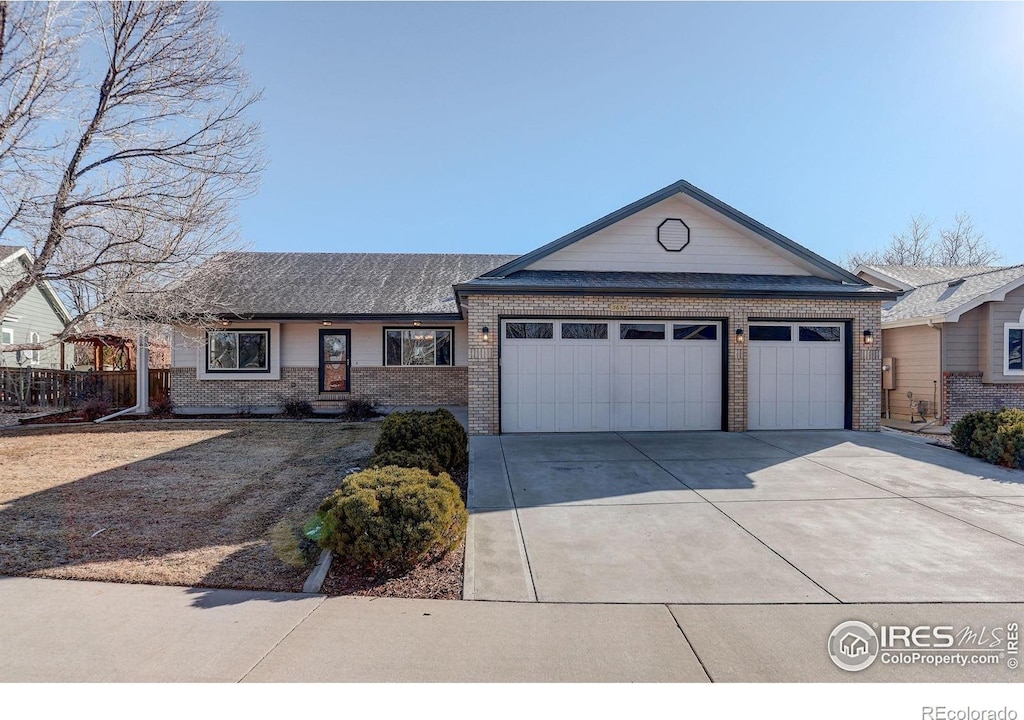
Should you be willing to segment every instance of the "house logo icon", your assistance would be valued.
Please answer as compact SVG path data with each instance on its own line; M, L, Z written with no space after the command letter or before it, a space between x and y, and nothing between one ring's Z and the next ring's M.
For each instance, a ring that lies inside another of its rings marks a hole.
M829 636L828 645L829 655L834 663L841 669L854 672L862 670L870 666L875 660L879 651L879 639L873 628L861 621L846 621L838 625Z

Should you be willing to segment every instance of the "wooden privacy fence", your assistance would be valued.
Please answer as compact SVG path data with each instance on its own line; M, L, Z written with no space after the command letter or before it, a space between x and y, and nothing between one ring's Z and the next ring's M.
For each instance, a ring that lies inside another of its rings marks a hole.
M82 371L0 367L0 404L51 408L70 407L74 402L96 397L104 399L116 408L133 406L136 401L136 371ZM149 373L150 399L166 394L170 387L170 371L166 369L151 369Z

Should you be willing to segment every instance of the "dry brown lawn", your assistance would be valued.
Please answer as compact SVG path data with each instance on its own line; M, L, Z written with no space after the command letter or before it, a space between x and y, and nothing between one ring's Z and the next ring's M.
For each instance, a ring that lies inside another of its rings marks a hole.
M294 533L339 483L348 468L366 464L380 428L378 423L228 422L164 423L136 422L118 425L0 431L0 574L210 587L299 591L309 570L302 563Z

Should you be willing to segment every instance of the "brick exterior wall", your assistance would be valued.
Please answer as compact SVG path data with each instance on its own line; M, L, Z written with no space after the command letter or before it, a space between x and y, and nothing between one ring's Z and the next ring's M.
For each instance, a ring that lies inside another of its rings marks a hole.
M972 372L944 372L942 382L943 423L954 423L968 412L979 410L997 411L1005 407L1024 409L1024 383L986 383L982 381L983 374L979 371Z
M856 430L875 431L879 428L881 405L881 353L877 346L864 346L861 341L863 331L870 328L879 339L881 302L875 300L768 299L605 296L472 295L464 303L469 317L469 425L471 435L496 435L499 428L498 384L499 380L498 352L499 318L528 316L617 318L684 317L728 320L728 373L729 393L726 422L730 431L744 431L747 426L747 343L737 344L734 329L743 328L746 335L749 318L852 320L853 366L852 428ZM484 343L480 329L486 326L491 330L490 340Z
M344 400L354 397L368 398L381 404L396 405L466 405L468 401L467 385L468 369L464 367L351 367L351 392L320 395L318 367L282 367L280 380L197 380L195 368L175 368L171 370L171 397L178 407L228 408L280 406L284 400L299 399L313 402L322 397L334 400Z

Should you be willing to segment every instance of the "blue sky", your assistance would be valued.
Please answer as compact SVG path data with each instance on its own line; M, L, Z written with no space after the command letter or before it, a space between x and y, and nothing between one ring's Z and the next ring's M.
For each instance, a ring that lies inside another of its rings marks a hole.
M243 63L266 96L255 112L262 125L269 163L259 194L239 207L242 236L258 250L422 252L527 252L682 177L831 260L881 244L918 212L936 218L940 227L964 209L1009 262L1024 262L1024 4L756 3L222 3L222 29L245 48Z

